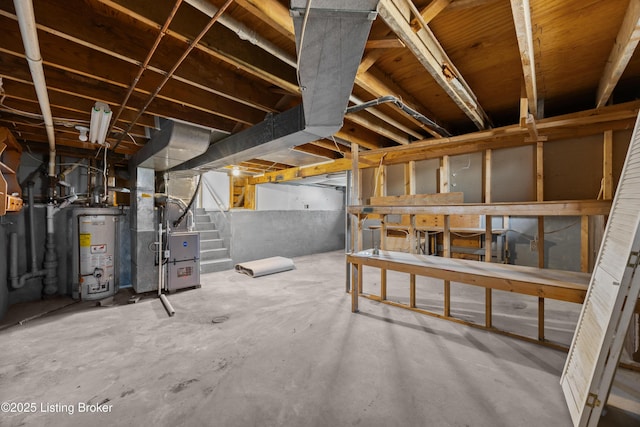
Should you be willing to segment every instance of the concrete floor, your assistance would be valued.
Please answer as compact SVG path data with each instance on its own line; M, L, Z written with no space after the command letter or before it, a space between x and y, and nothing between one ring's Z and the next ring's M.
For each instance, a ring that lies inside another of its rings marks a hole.
M344 253L331 253L295 258L296 270L254 279L232 271L203 275L202 288L175 293L168 296L177 313L170 319L159 300L149 295L136 304L125 304L129 294L125 289L118 296L119 305L101 308L86 302L74 304L16 326L17 321L70 302L66 299L13 306L3 323L10 326L0 330L0 402L27 403L31 413L0 413L0 426L111 426L115 425L196 426L571 426L569 414L558 382L566 354L556 350L415 313L364 299L360 301L361 314L350 314L350 296L344 293ZM640 374L619 369L609 408L600 426L640 426ZM495 297L496 321L524 332L535 331L535 301L501 295ZM579 306L550 306L547 316L553 338L569 342ZM480 318L483 301L470 286L454 288L454 306L461 317ZM438 305L441 287L419 282L419 305ZM406 278L390 277L390 298L400 299L408 295ZM365 290L375 290L378 274L365 269ZM86 412L98 404L106 413Z

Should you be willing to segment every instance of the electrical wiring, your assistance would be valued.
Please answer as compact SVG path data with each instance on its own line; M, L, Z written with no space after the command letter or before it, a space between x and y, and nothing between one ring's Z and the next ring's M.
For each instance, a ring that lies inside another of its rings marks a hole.
M332 134L331 139L333 141L336 148L339 154L343 157L345 157L345 153L341 150L340 149L338 144L334 136Z
M300 71L299 73L301 54L302 50L305 36L308 19L312 1L308 0L305 10L301 31L300 39L300 43L298 47L296 62L296 75L299 87L302 90L306 89L300 85L300 80Z

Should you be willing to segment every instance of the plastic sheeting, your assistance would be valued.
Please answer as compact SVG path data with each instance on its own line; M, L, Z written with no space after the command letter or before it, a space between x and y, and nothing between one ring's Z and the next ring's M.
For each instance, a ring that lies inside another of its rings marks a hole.
M243 273L255 278L256 277L277 273L294 269L295 267L293 260L283 257L277 256L258 260L241 263L235 265L235 270L238 272Z

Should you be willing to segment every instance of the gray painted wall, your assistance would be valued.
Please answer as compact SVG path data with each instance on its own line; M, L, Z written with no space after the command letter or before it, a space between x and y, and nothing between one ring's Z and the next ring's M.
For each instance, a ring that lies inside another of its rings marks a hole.
M235 263L276 256L293 257L335 250L344 248L345 243L345 215L344 211L229 211L229 226L222 230L227 234L230 230L232 237L230 241L231 257ZM215 222L220 228L221 223Z

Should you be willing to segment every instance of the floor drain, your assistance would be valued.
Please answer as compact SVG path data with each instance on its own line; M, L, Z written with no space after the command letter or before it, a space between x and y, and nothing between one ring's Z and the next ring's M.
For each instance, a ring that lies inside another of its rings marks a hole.
M228 316L219 316L212 319L212 323L216 324L218 323L222 323L228 320Z

